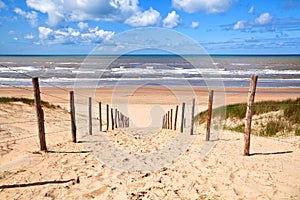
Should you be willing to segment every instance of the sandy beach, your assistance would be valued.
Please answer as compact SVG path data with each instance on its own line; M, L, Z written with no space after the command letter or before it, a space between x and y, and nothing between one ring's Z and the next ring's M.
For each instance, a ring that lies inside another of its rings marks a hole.
M87 96L91 95L95 101L113 105L122 109L124 105L130 110L126 113L144 128L139 128L110 130L101 134L95 127L93 136L88 136L87 121L78 122L79 143L71 143L69 104L69 94L70 88L41 88L43 100L62 107L61 109L44 108L47 145L49 152L39 152L35 111L34 107L18 102L7 104L0 104L0 199L300 199L300 136L277 138L252 136L250 152L251 156L247 157L243 156L244 135L240 133L229 131L223 131L213 143L213 148L201 159L201 149L205 144L205 126L197 126L188 148L166 165L156 170L130 172L111 167L96 155L105 145L101 139L105 135L116 147L132 154L146 155L168 147L169 143L175 140L180 131L162 130L148 126L152 121L148 116L154 106L160 105L162 109L157 109L157 116L185 101L189 107L192 98L196 97L197 107L197 112L206 109L208 92L206 88L193 88L194 94L190 93L183 87L168 87L147 86L139 88L122 87L124 88L103 87L96 90L80 89L75 89L75 97L79 98L77 111L86 110ZM282 88L278 89L258 88L255 100L280 100L300 97L299 88ZM248 88L226 88L217 90L225 100L224 104L247 102ZM34 98L31 88L20 88L0 87L0 97L19 97ZM120 160L120 166L127 164ZM120 159L117 155L112 160ZM165 158L158 158L157 163ZM88 141L91 145L89 150Z

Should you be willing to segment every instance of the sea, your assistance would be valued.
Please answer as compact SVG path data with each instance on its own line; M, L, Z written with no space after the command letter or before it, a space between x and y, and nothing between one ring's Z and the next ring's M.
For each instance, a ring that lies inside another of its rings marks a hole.
M120 56L104 55L15 55L2 55L0 58L0 86L13 86L17 87L32 86L31 77L40 77L40 85L46 87L98 87L122 85L126 86L137 85L194 86L205 86L248 87L251 75L258 75L258 87L273 88L300 88L300 55L214 55L210 56L192 55L181 56L177 55L126 55Z

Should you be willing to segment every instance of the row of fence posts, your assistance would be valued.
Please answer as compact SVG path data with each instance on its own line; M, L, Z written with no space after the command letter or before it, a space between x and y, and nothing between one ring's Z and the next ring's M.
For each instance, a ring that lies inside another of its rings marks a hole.
M244 155L249 157L250 153L250 143L251 125L253 112L254 100L256 91L258 75L252 75L251 77L247 103L247 109L245 119L245 130L244 139L245 143L244 148ZM207 111L208 111L206 123L206 135L205 140L210 142L211 126L212 110L213 106L213 102L214 90L210 90L209 92L208 101L208 107ZM170 129L172 130L172 119L173 109L172 109L166 113L163 117L163 121L162 126L163 129ZM195 99L192 99L192 110L190 134L193 135L194 129L194 117L195 103ZM182 133L183 132L185 116L185 103L183 103L182 106L181 127L180 132ZM176 130L176 126L178 110L178 106L176 106L175 120L174 124L174 128L173 130Z
M248 97L247 106L245 126L245 130L244 139L245 143L244 150L244 155L249 157L250 153L250 142L251 126L253 111L254 101L256 90L258 76L254 74L251 78ZM32 82L34 91L34 99L36 111L37 120L38 124L38 134L40 142L40 150L47 151L45 135L44 118L44 113L42 107L38 78L32 78ZM109 105L107 103L106 108L107 123L106 130L109 130L109 116L111 116L111 127L113 131L115 127L116 128L124 128L129 127L129 118L124 115L119 111L115 108L115 115L113 114L114 110L113 108L109 109ZM172 127L173 109L167 112L163 117L162 128L166 129L177 130L177 124L178 106L176 106L174 124ZM72 90L70 93L70 111L71 121L72 141L76 143L76 125L75 114L74 93ZM210 131L212 112L214 90L209 91L208 106L208 111L206 127L206 141L210 141ZM92 135L92 99L93 98L89 97L89 105L88 109L89 115L89 134ZM182 133L185 126L185 103L182 103L181 122L180 132ZM192 101L192 110L191 125L190 134L193 135L194 123L195 98ZM102 131L102 113L101 102L99 102L99 113L100 131Z
M38 127L38 133L40 145L40 150L47 151L46 140L45 136L44 115L40 93L39 83L39 79L36 77L32 78L32 82L34 91L34 98ZM107 103L106 108L106 115L107 117L106 130L107 132L111 121L111 129L114 130L114 128L125 128L129 127L129 123L130 119L122 113L119 110L115 109L115 115L113 108L109 109L109 105ZM76 143L77 141L76 134L77 130L76 126L75 111L74 91L70 91L70 108L71 126L72 142ZM89 133L91 136L93 132L92 109L92 99L93 98L89 97L88 102L88 121ZM101 107L103 103L99 102L99 116L100 132L103 128L102 111Z

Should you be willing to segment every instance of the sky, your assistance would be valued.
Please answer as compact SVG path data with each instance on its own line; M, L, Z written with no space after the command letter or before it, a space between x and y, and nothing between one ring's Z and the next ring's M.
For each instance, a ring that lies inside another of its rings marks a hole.
M159 0L39 0L0 0L0 55L15 54L87 54L100 44L123 32L143 27L158 27L176 31L193 39L210 54L300 54L300 0Z

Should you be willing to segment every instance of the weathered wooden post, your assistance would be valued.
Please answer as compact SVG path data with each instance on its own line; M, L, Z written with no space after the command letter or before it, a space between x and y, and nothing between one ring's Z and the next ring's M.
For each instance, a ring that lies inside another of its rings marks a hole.
M177 122L178 108L178 104L176 107L175 113L174 126L174 130L176 130L177 126Z
M167 125L167 129L170 129L170 111L168 111L167 114L167 123L168 121Z
M92 135L92 99L93 98L89 97L89 108L88 106L89 110L88 108L89 114L89 134Z
M193 98L192 101L192 106L191 121L191 125L190 134L193 135L194 125L194 117L195 103L195 98Z
M252 120L253 108L254 102L256 89L258 76L256 75L252 75L251 78L249 90L248 99L246 117L245 126L245 130L244 141L245 139L244 154L245 156L249 156L250 154L250 143L251 125Z
M115 128L118 128L117 115L118 112L116 108L115 110Z
M162 125L162 129L164 129L165 119L165 115L163 116Z
M100 101L99 103L99 119L100 131L102 131L102 106Z
M114 118L113 114L114 110L115 109L111 108L111 118L112 126L112 130L114 130Z
M106 111L107 122L107 126L106 129L108 132L109 128L109 106L107 103L106 108L107 113Z
M71 130L72 138L72 142L76 143L77 142L76 135L76 128L75 113L74 95L74 91L70 91L70 108L71 124Z
M172 118L173 120L173 109L171 109L170 114L170 129L172 130L173 129L172 125L173 123Z
M209 90L208 106L207 124L206 125L206 141L209 141L210 139L210 130L211 124L212 110L213 100L214 90L211 90L210 92Z
M32 81L34 92L34 101L36 109L36 113L38 125L38 129L40 145L40 150L45 151L47 151L45 135L44 119L44 115L42 107L40 94L39 81L37 77L33 78L32 77Z
M180 132L183 133L184 124L185 114L185 104L183 101L182 106L181 121L181 123Z

